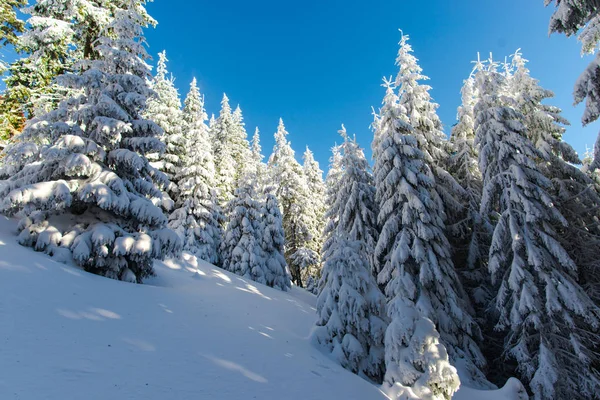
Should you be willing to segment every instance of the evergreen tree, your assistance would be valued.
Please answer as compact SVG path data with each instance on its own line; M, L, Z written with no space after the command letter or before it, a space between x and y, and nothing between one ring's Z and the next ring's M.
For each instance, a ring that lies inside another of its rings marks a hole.
M599 326L600 311L576 282L577 267L559 241L554 226L558 224L566 225L564 218L553 204L549 190L552 184L540 171L536 160L548 159L529 139L523 114L516 110L518 104L507 89L506 77L499 73L495 64L491 61L486 68L479 66L476 76L476 87L479 93L479 100L475 107L476 142L480 148L479 162L484 184L481 211L482 216L490 218L495 224L489 255L489 269L494 282L499 284L493 307L498 315L497 329L506 333L504 356L516 361L518 371L524 381L528 383L535 399L572 398L591 398L600 392L600 381L598 373L592 366L598 361L594 348L598 345L597 330Z
M333 206L337 197L338 188L337 188L339 180L343 170L342 167L342 163L341 146L336 145L332 147L332 155L329 160L330 162L329 169L325 181L326 191L325 195L326 203L329 207L324 216L326 221L323 236L324 241L322 251L322 255L326 255L334 239L338 221L339 210L335 209ZM337 132L342 135L346 135L345 127L342 124L342 129Z
M4 93L2 113L9 113L7 117L11 125L6 133L19 129L22 119L42 115L51 110L56 108L59 102L70 95L65 87L56 83L56 76L81 68L80 60L94 60L100 58L95 45L101 35L105 33L119 11L133 7L142 18L144 24L153 26L157 23L147 13L144 6L147 0L118 0L107 2L103 0L38 0L23 11L31 16L27 21L28 29L20 38L16 46L18 51L26 53L26 57L16 60L10 67L10 74L6 80L8 90Z
M182 114L184 151L180 155L182 167L175 176L179 186L176 208L169 217L169 227L178 233L183 242L183 249L192 252L200 258L215 265L219 263L219 252L221 237L221 223L223 219L214 188L214 180L215 170L208 132L208 128L205 123L207 117L204 106L204 100L201 96L195 78L191 83L189 92L185 100Z
M149 76L142 26L148 25L138 5L132 3L129 8L117 11L114 19L109 26L111 37L103 36L94 44L98 60L79 62L77 70L82 72L62 76L60 81L77 94L62 101L57 109L30 122L17 142L8 148L0 174L1 212L10 215L25 215L19 226L19 243L62 257L69 255L86 270L117 279L140 282L153 272L152 259L168 256L180 246L177 236L170 229L164 229L167 220L156 204L160 204L162 194L157 185L165 185L169 181L164 175L150 166L143 154L161 149L160 128L154 123L141 117L146 100L150 93L146 80Z
M321 254L323 243L323 235L325 227L325 221L324 217L325 211L325 185L323 181L323 172L320 168L319 164L314 158L312 151L307 147L303 157L303 171L307 186L310 195L307 199L306 210L309 231L311 239L307 246L316 253ZM309 291L316 294L318 287L317 282L320 277L322 265L318 262L303 271L303 277ZM309 278L312 283L310 288L308 284Z
M412 46L408 43L409 37L402 34L396 65L400 68L394 84L399 88L399 102L406 110L408 122L413 128L413 134L417 140L419 148L424 154L425 159L434 175L436 182L436 189L443 201L445 213L443 217L447 222L450 232L454 230L452 225L460 221L461 203L459 199L464 197L464 192L461 187L447 171L448 154L451 149L444 133L441 121L437 114L438 104L434 103L429 92L432 88L419 82L429 80L427 76L423 75L417 59L412 53Z
M308 218L306 210L309 195L307 186L301 166L295 158L295 154L287 138L288 134L281 118L275 136L275 144L273 152L269 160L270 177L276 189L275 193L282 209L284 230L286 239L285 250L285 256L290 269L293 282L302 288L303 284L301 274L302 270L319 263L319 254L310 248L311 237Z
M337 193L331 204L327 214L336 214L337 223L328 252L323 255L324 264L317 304L317 322L313 337L318 343L327 347L344 367L378 382L382 381L384 369L384 353L383 342L386 325L385 308L385 299L371 273L371 259L376 239L374 189L364 154L355 141L350 141L342 127L344 141L343 148L344 154L341 162L345 168L335 188Z
M182 118L181 103L178 91L175 87L173 78L168 76L166 52L164 51L159 54L159 59L157 65L157 73L150 85L154 92L154 95L148 99L145 115L145 117L157 123L162 129L164 133L162 139L165 146L165 151L159 154L151 154L147 156L152 162L152 166L165 173L172 183L169 188L169 195L173 198L177 198L177 181L175 178L182 167L182 159L181 155L186 152L186 142L182 135L181 122Z
M555 3L556 7L549 24L549 33L562 33L569 37L581 31L579 38L582 44L582 54L596 54L595 58L577 80L573 92L575 104L586 101L582 122L583 127L597 120L600 115L600 53L596 52L600 39L600 6L597 1L591 0L545 0L546 6ZM596 169L600 169L600 133L594 147L594 157L589 169L591 173Z
M258 186L261 188L265 186L267 182L267 166L263 161L264 157L262 154L262 148L260 144L260 138L259 131L258 127L257 127L253 136L251 144L251 162L249 163L252 167L250 168L252 173L256 174Z
M261 245L263 229L261 225L261 205L256 199L257 195L254 189L254 184L248 175L236 190L234 198L228 203L226 212L229 217L222 244L223 268L233 273L262 284L267 284L267 279Z
M235 155L231 142L235 129L235 124L228 97L224 93L221 105L221 110L218 118L211 129L212 135L211 135L217 180L217 187L219 191L219 196L220 204L224 205L230 201L233 197L235 186L236 176L238 164L236 164Z
M464 190L465 196L461 197L461 211L457 215L457 222L452 227L452 234L449 238L454 249L453 264L459 268L464 282L474 302L479 305L486 305L490 299L487 282L488 276L485 265L491 232L491 227L483 221L479 213L482 191L482 178L478 166L478 151L474 143L475 136L474 123L474 106L477 100L477 96L474 86L474 80L471 75L464 83L462 90L462 104L458 109L458 123L453 127L450 139L452 150L448 164L449 171L456 181Z
M24 32L25 26L24 22L18 18L16 11L27 4L27 0L5 0L0 6L0 46L15 45L17 44L18 34Z
M282 216L276 196L272 192L272 188L266 188L264 200L262 204L261 215L264 225L261 234L260 242L264 260L266 284L279 290L286 291L291 288L291 276L284 255L284 251L285 241Z
M560 224L554 225L559 240L579 269L579 280L591 297L600 305L600 261L595 250L600 247L600 229L599 220L600 200L593 181L586 173L572 164L582 164L574 149L561 139L569 122L562 117L560 108L541 103L555 96L552 92L541 87L538 81L532 78L526 65L526 61L518 51L511 57L514 74L509 81L510 91L517 101L517 110L523 114L523 122L527 130L527 136L544 157L538 159L538 168L552 183L552 187L548 190L554 204L567 221L567 227Z
M432 196L435 192L435 181L416 139L406 116L407 111L398 101L390 82L386 82L387 90L375 139L373 151L375 161L374 174L376 197L379 207L378 222L382 228L375 250L376 263L380 265L378 278L379 284L384 284L388 303L387 312L390 322L385 334L385 355L386 371L384 382L386 390L395 398L408 398L412 395L417 398L449 399L459 386L459 380L455 369L449 364L446 349L438 340L439 334L431 320L439 320L439 328L445 330L450 338L449 346L463 342L455 334L464 326L473 325L470 316L462 310L456 288L460 288L451 263L449 245L443 233L440 199Z

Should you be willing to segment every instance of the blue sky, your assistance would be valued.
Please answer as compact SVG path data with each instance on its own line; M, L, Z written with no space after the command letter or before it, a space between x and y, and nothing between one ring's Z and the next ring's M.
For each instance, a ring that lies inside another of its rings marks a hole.
M552 10L543 6L543 0L455 0L406 1L396 0L354 1L328 0L283 1L261 0L251 2L238 0L222 1L157 0L148 6L149 12L160 22L156 29L146 31L152 56L166 48L169 66L183 97L192 77L196 76L206 99L209 112L218 113L222 93L226 92L234 105L241 104L249 134L256 126L260 127L264 153L269 155L273 144L272 136L280 116L285 120L295 152L302 153L306 145L311 147L325 170L331 145L340 140L336 132L342 122L355 134L363 147L370 148L371 106L379 107L384 91L380 85L382 76L396 74L395 59L400 29L411 36L411 42L425 74L429 76L434 100L440 104L439 113L448 133L455 119L463 79L468 75L478 51L487 56L492 51L495 58L501 59L521 48L534 77L557 94L553 104L562 107L572 124L565 138L581 153L594 143L599 126L581 127L580 120L582 109L572 107L572 90L574 82L591 58L580 58L580 45L575 38L547 34L548 20Z
M209 113L218 113L223 92L227 93L233 106L239 103L243 110L248 132L252 134L256 125L260 128L264 155L270 154L279 117L283 117L299 159L307 145L313 150L322 168L326 171L331 145L340 141L337 131L343 122L350 133L355 133L370 158L372 107L380 107L384 91L380 85L382 77L396 74L394 63L398 47L399 29L410 35L412 45L431 86L434 100L440 104L439 113L448 134L455 119L462 82L468 75L478 51L486 58L491 51L498 61L521 48L534 77L557 94L551 103L562 108L565 116L571 123L564 138L581 154L594 144L600 122L583 128L580 122L583 106L573 107L572 92L574 82L590 61L591 55L581 58L579 44L575 38L547 34L548 21L553 9L543 7L543 0L460 0L450 1L385 0L363 1L319 0L289 1L260 0L252 1L156 0L148 5L148 10L159 22L157 28L146 30L151 55L157 60L157 53L165 49L180 93L184 98L192 77L196 77L205 96Z

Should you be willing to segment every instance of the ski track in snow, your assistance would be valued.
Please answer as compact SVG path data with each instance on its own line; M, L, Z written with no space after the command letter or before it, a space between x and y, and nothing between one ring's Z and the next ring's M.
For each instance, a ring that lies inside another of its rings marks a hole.
M18 245L15 236L16 223L0 215L0 400L125 399L161 400L166 399L240 399L339 399L374 400L387 398L376 387L342 368L310 344L308 337L314 323L316 297L295 287L287 294L244 279L188 256L180 261L155 262L157 276L140 285L120 282L89 274L73 266L54 262L45 255ZM504 390L484 394L465 388L454 399L471 400L482 398L497 400L511 399Z

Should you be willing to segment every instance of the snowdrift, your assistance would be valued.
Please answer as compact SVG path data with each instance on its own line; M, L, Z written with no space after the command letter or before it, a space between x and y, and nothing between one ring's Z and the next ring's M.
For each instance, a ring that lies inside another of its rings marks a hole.
M163 400L168 399L270 400L281 399L341 399L374 400L387 398L376 387L340 367L310 344L308 337L315 319L315 297L297 287L285 293L248 281L188 256L184 260L155 263L157 277L140 286L89 274L75 267L55 262L43 254L18 245L14 235L16 223L0 215L0 400L125 399ZM518 385L508 385L504 389L485 393L464 387L454 398L461 400L517 400Z

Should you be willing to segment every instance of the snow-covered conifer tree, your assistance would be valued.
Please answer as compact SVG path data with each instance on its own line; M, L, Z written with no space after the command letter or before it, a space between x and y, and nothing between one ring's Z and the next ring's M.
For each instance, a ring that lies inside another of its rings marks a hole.
M483 178L483 194L480 214L493 220L495 224L489 255L489 269L495 283L499 285L494 303L498 319L495 329L507 332L503 355L516 361L518 374L529 386L535 399L576 398L591 398L600 391L600 379L594 366L598 365L597 348L600 311L577 282L577 267L559 241L554 226L558 224L566 225L566 221L554 205L550 194L551 182L541 173L536 160L548 158L529 140L524 115L516 110L518 103L506 88L506 77L499 73L495 64L491 61L485 69L480 63L476 77L476 88L480 94L475 109L476 142L480 148L479 163Z
M142 27L147 25L141 4L132 2L127 9L116 11L114 19L109 26L110 36L102 36L95 44L94 52L98 54L98 60L80 62L77 69L81 73L62 75L60 82L74 90L75 96L63 100L57 109L30 122L16 143L8 148L0 174L1 212L9 215L18 214L24 216L19 226L19 243L62 257L72 255L75 262L87 270L113 278L139 282L152 273L152 259L168 256L181 245L177 236L165 227L167 220L157 204L162 202L160 187L168 183L168 179L160 172L151 167L143 154L161 149L160 127L141 116L147 99L151 92L147 85L149 70Z
M236 163L233 150L230 144L231 138L235 129L235 124L228 97L224 93L221 105L221 110L218 118L214 123L211 129L211 135L217 180L217 187L219 191L219 196L220 204L223 206L233 198L235 186L236 174Z
M262 148L260 144L260 136L258 127L257 127L251 141L251 162L248 164L252 165L251 172L256 174L256 178L259 189L266 185L267 181L267 165L263 161L264 157L262 153Z
M317 324L312 338L331 351L344 367L378 382L382 381L384 369L384 352L383 343L386 326L385 299L371 273L371 261L376 239L374 191L373 183L364 154L355 141L349 140L342 126L344 142L342 164L344 169L336 186L337 193L330 204L328 215L336 214L337 225L329 249L323 256L324 265L317 304Z
M215 171L208 130L205 122L207 118L204 106L204 100L201 96L195 78L191 83L189 92L185 100L182 114L184 150L179 155L181 159L182 167L174 178L178 181L179 188L175 209L169 217L169 226L178 233L183 242L183 249L192 252L200 258L210 263L219 264L219 250L222 233L221 226L223 219L214 188L215 182Z
M267 275L261 245L263 230L261 218L261 207L260 202L256 200L257 194L254 189L254 183L251 175L247 175L241 184L236 190L233 199L228 203L226 212L229 217L222 243L223 268L233 273L262 284L267 284Z
M443 126L437 114L438 104L434 103L429 92L431 87L419 82L429 80L427 76L423 75L417 59L412 53L412 46L408 43L409 37L402 34L396 64L399 68L395 83L399 90L399 102L406 109L407 121L414 129L412 134L417 140L419 148L424 154L425 159L434 175L436 182L436 191L442 199L445 212L444 218L447 222L451 232L452 224L461 219L459 215L462 208L460 198L465 196L462 188L446 170L449 156L450 145L443 131Z
M560 224L555 225L559 240L579 269L580 281L590 296L600 305L600 262L595 249L600 248L600 198L593 182L588 175L573 164L582 164L573 148L561 139L568 121L562 117L560 108L542 103L546 100L555 96L552 92L541 87L538 81L532 78L526 65L526 61L518 50L512 57L514 73L509 81L510 91L516 98L518 111L522 113L524 118L523 122L527 130L527 136L544 156L538 160L538 168L553 183L549 191L554 204L567 221L567 227Z
M569 37L580 32L579 39L582 44L582 54L596 54L594 59L576 81L573 94L576 105L586 100L582 121L583 127L597 120L600 116L600 54L597 50L600 39L600 5L594 0L545 0L546 6L555 3L556 7L549 24L549 33L562 33ZM595 144L593 161L590 165L590 172L600 168L600 133Z
M325 195L326 203L329 207L324 216L326 221L324 229L323 238L324 239L322 251L323 255L327 254L329 248L334 238L337 227L339 211L332 207L337 197L338 188L337 187L342 171L342 163L341 146L336 145L331 148L332 154L329 160L330 162L329 169L325 181L326 190ZM337 132L341 134L346 134L343 125L341 130Z
M321 255L323 244L323 236L325 225L325 185L323 181L323 172L320 168L319 164L314 158L312 151L307 147L303 157L303 171L309 193L308 200L305 211L308 217L309 231L311 238L308 247L316 253ZM303 277L307 284L307 290L316 294L318 287L318 283L321 273L321 263L319 262L303 271ZM312 284L308 285L309 278Z
M301 166L295 158L295 154L287 138L288 134L281 118L275 136L275 144L273 152L269 160L269 171L271 179L275 187L275 193L279 201L282 211L286 243L285 248L285 256L291 272L292 278L295 284L301 287L303 286L301 271L319 262L319 255L309 247L311 239L308 217L306 210L308 202L308 188Z
M265 195L262 203L261 216L263 225L260 240L264 265L266 285L285 291L291 288L291 277L284 254L285 239L283 227L283 220L277 199L272 188L268 187L265 190Z
M482 178L478 166L478 152L474 142L475 137L474 122L474 108L477 98L474 86L474 80L471 75L464 83L461 91L462 95L462 103L457 112L458 123L453 127L450 139L452 150L448 163L448 170L454 178L464 189L465 195L460 197L461 211L456 214L457 218L451 229L452 234L449 239L453 247L453 254L454 265L459 269L465 284L474 303L481 305L487 305L489 298L489 293L487 289L488 274L485 265L491 232L491 227L484 223L479 213L482 190Z
M145 113L145 117L155 122L162 128L164 132L162 140L165 145L165 151L160 154L149 154L148 158L152 161L152 165L166 174L172 182L169 193L174 199L177 195L176 177L182 166L182 159L181 155L186 152L186 144L182 134L182 122L181 103L178 91L175 87L173 78L168 73L166 64L168 60L164 51L159 54L159 59L157 65L157 73L150 85L154 92L153 96L149 98Z
M380 265L378 279L380 284L384 284L388 303L387 312L390 322L385 338L385 352L386 372L383 387L396 398L407 398L411 392L418 398L449 399L459 386L459 380L455 369L449 364L446 349L439 341L438 331L432 321L439 321L439 330L445 330L450 339L446 344L451 346L463 342L457 335L466 336L461 330L465 326L471 328L472 324L471 317L461 308L460 297L455 290L461 288L451 262L449 245L443 232L442 208L439 199L432 197L435 181L408 121L405 108L400 104L390 82L386 82L387 90L373 150L375 159L374 174L377 201L379 206L378 222L382 228L375 250L376 263Z
M17 9L19 9L27 4L27 0L5 0L0 6L0 49L5 46L10 45L16 45L18 42L18 35L24 31L25 27L24 23L17 14ZM5 62L0 59L0 76L5 69Z
M406 110L398 101L392 87L388 85L380 120L377 144L373 150L375 159L374 174L376 190L376 200L379 206L378 222L381 230L374 254L379 285L385 285L388 302L393 302L396 296L403 296L402 302L410 301L421 315L434 323L453 363L461 366L461 370L465 372L463 380L479 385L488 384L479 369L486 364L475 340L480 336L479 329L472 317L466 294L454 268L451 257L451 247L445 235L442 202L436 191L436 181L430 169L406 116Z

